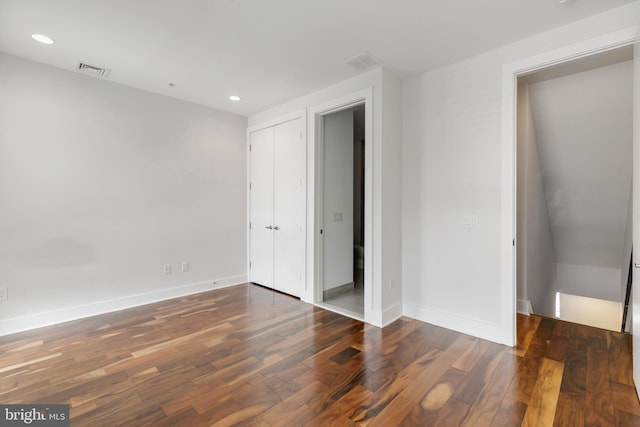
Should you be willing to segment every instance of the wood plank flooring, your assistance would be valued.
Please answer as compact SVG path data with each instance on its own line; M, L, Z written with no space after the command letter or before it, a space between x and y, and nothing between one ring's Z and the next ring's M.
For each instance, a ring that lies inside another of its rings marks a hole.
M217 426L240 425L271 426L543 426L640 426L640 406L632 381L630 336L535 316L518 316L518 347L510 348L403 317L382 330L257 286L241 285L0 338L0 403L58 403L71 404L71 426Z

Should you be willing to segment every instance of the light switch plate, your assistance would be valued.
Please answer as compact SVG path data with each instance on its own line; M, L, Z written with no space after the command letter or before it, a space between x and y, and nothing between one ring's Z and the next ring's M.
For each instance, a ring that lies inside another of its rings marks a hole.
M478 228L478 216L476 215L460 215L459 220L459 226L462 228L471 228L473 229Z

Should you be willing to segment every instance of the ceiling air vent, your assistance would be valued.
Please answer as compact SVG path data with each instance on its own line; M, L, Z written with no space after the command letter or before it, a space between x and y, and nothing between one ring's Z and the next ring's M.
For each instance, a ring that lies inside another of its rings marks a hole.
M349 65L359 71L363 71L368 69L373 68L382 64L382 62L376 58L369 52L365 51L345 61L345 63Z
M109 75L110 69L88 64L84 62L78 62L76 68L77 71L96 77L105 78Z

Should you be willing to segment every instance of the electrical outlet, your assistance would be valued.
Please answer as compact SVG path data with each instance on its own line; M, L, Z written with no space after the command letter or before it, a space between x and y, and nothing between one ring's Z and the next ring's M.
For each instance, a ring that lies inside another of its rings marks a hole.
M181 271L184 273L189 272L189 262L183 262L181 266Z
M0 301L7 301L8 299L8 287L4 286L5 287L0 287Z
M164 274L166 275L170 275L171 273L171 266L170 264L166 264L165 266L164 264Z

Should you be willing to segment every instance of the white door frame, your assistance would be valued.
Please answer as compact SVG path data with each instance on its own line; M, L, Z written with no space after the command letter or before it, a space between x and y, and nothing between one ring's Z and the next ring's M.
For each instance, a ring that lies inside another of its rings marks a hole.
M633 104L633 159L634 165L640 165L640 24L636 31L636 37L634 47L634 58L633 83L634 87ZM633 349L632 348L633 368L633 376L637 395L640 394L640 292L632 292L632 300L630 300L632 324L631 328ZM633 236L632 243L637 244L640 240L640 173L634 173L632 183L633 213ZM632 285L640 282L634 278L634 273L638 268L638 264L640 259L636 250L633 255L633 261L634 268L630 273L632 276Z
M516 271L517 265L515 241L516 237L516 164L517 80L519 76L559 64L633 44L636 38L637 26L629 28L581 42L539 55L503 65L502 70L502 140L501 151L502 155L501 176L502 187L501 208L501 306L502 342L513 347L516 343L516 300L517 294Z
M324 161L323 150L324 144L323 139L324 119L326 115L364 104L365 108L365 173L364 230L365 252L364 277L364 321L370 323L372 315L373 249L373 204L372 200L373 190L373 88L369 88L329 102L317 107L310 109L309 122L311 128L308 132L313 136L314 168L314 213L313 236L313 288L311 294L311 302L315 304L323 301L323 247L320 232L323 222L323 181Z

